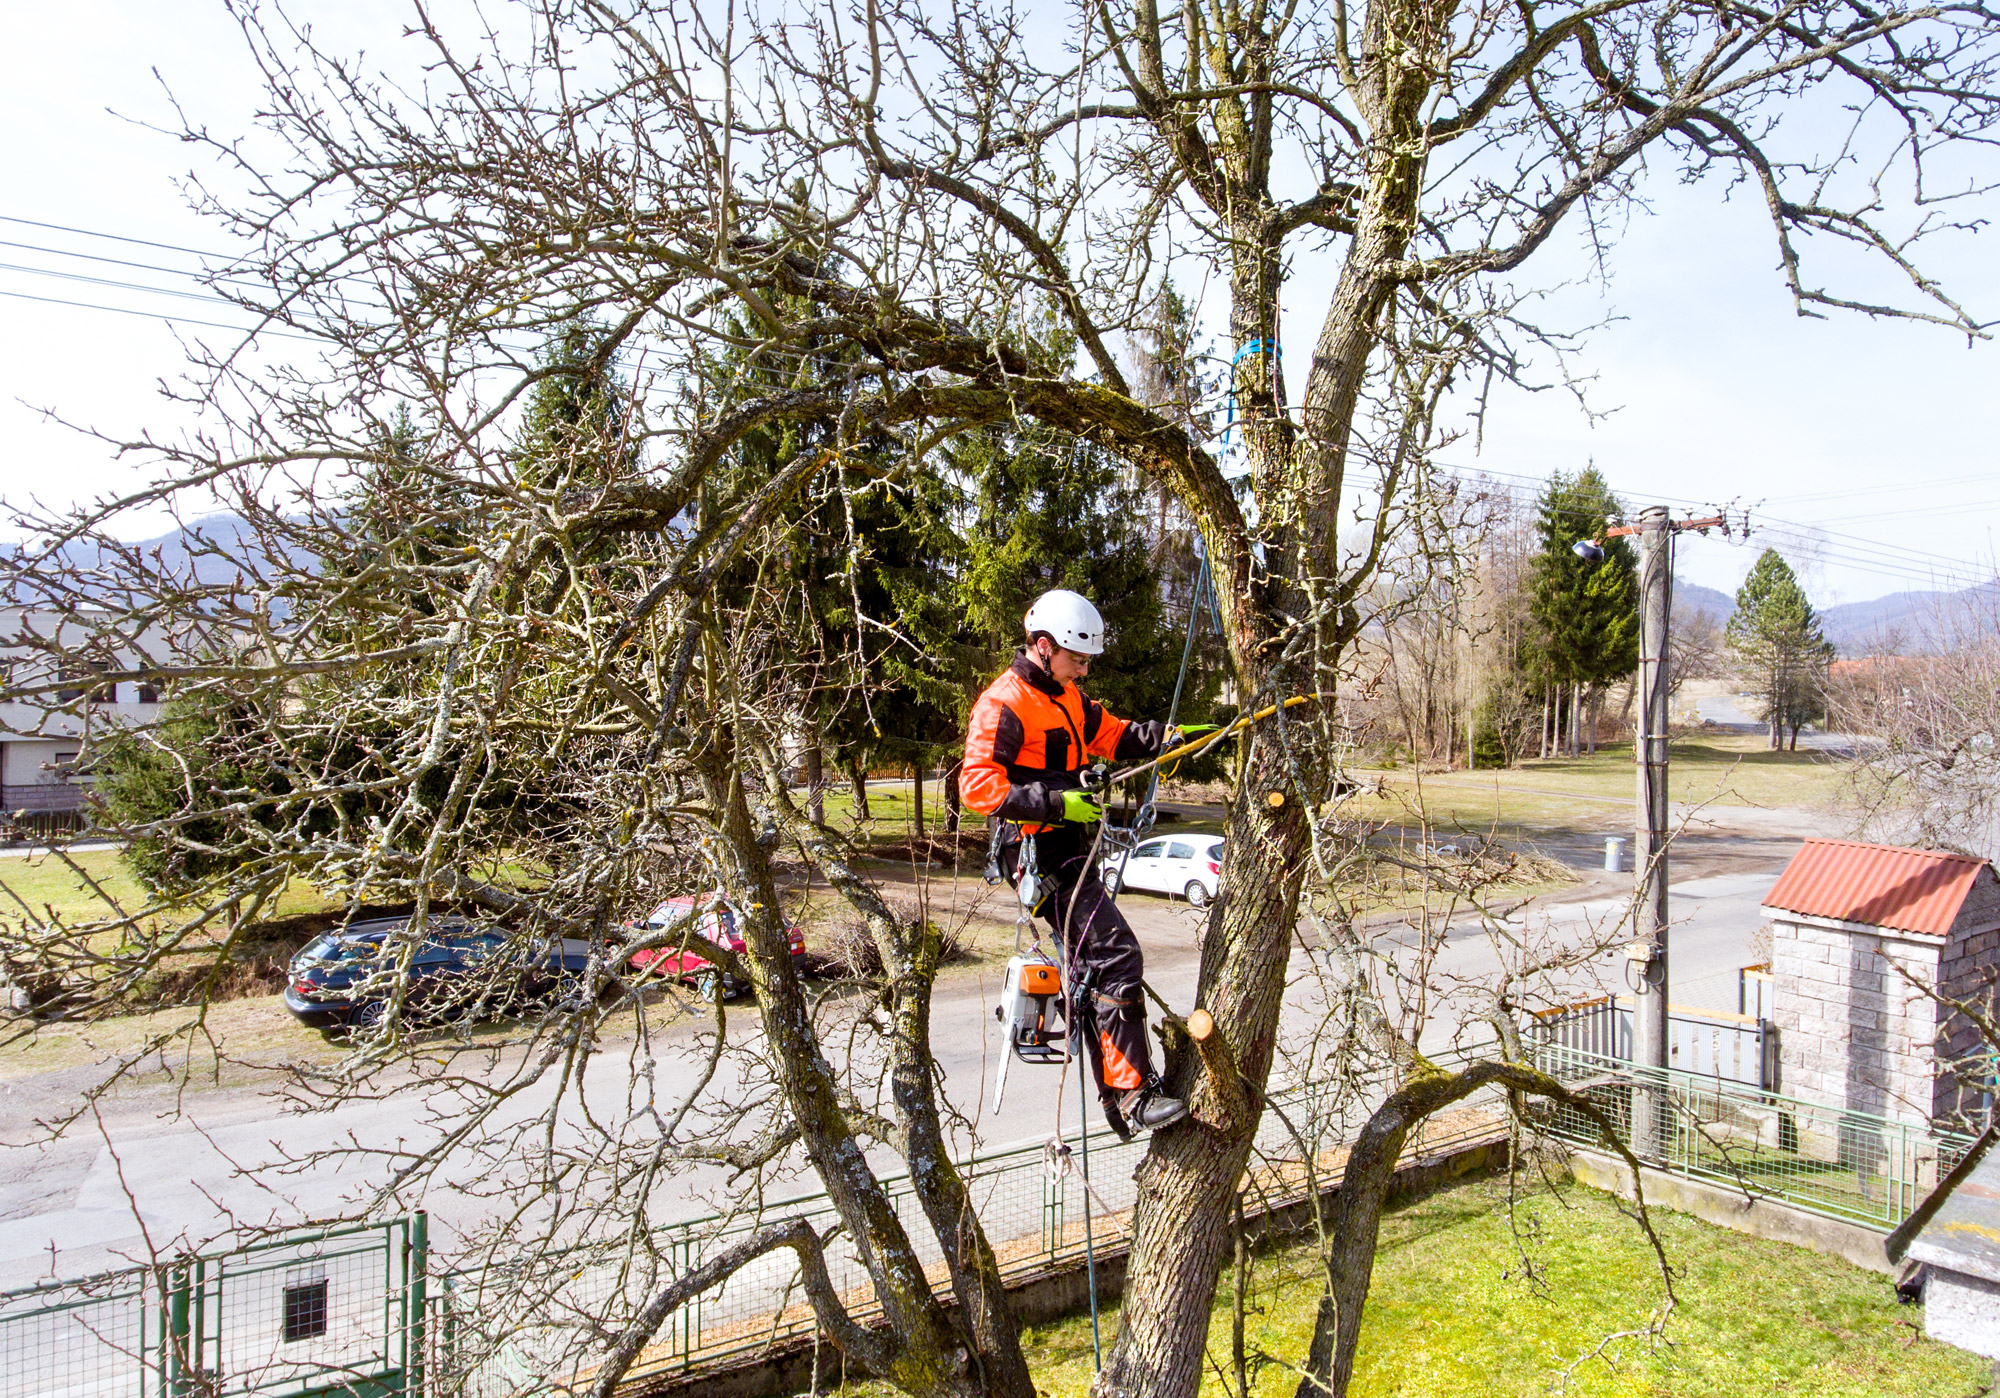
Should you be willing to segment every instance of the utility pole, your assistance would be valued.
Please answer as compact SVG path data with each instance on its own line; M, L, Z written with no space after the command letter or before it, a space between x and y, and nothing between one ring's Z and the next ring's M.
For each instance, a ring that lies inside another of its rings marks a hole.
M1634 921L1635 939L1628 952L1638 976L1632 1057L1644 1085L1634 1095L1631 1147L1639 1158L1662 1157L1669 1127L1663 1083L1669 1056L1668 977L1668 749L1669 703L1668 644L1671 604L1674 528L1665 506L1643 510L1639 520L1641 613L1638 709Z
M1634 936L1626 955L1638 978L1631 1058L1641 1083L1633 1096L1631 1150L1642 1159L1664 1156L1670 1128L1664 1077L1670 1054L1668 932L1668 821L1669 645L1674 535L1686 529L1728 528L1723 517L1673 522L1665 506L1643 510L1638 523L1606 529L1603 538L1638 535L1641 624L1637 706ZM1605 554L1595 541L1577 542L1575 551L1589 562L1601 562Z

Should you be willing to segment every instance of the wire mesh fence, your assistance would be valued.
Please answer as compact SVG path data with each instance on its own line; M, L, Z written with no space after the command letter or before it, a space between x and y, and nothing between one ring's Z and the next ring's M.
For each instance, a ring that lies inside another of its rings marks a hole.
M593 1381L600 1359L655 1290L771 1222L801 1217L826 1234L837 1214L823 1193L772 1202L753 1195L734 1211L452 1272L429 1289L423 1216L294 1236L224 1253L0 1294L0 1398L154 1398L304 1395L335 1391L366 1398L448 1393L478 1398L579 1390ZM1613 1056L1546 1041L1529 1048L1538 1066L1593 1102L1628 1141L1636 1093L1657 1092L1665 1105L1662 1169L1731 1186L1801 1209L1886 1230L1902 1220L1973 1143L1970 1136L1764 1092L1721 1076L1637 1069ZM1123 1143L1104 1130L975 1157L960 1165L974 1209L1010 1282L1126 1246L1145 1141ZM632 1377L702 1368L817 1332L791 1252L760 1257L683 1307L655 1332ZM1294 1085L1268 1098L1245 1179L1246 1215L1264 1216L1332 1186L1345 1164L1348 1142L1382 1091L1332 1080ZM1494 1088L1421 1125L1406 1143L1405 1158L1441 1154L1506 1130L1506 1100ZM884 1190L937 1287L949 1285L942 1252L909 1179L890 1177ZM865 1323L879 1313L865 1268L844 1234L828 1242L829 1277L851 1315ZM1602 1145L1597 1124L1571 1108L1534 1107L1542 1132L1582 1145ZM1490 1050L1484 1046L1435 1060L1448 1069Z
M824 1234L838 1217L826 1195L813 1194L657 1228L527 1261L460 1271L445 1279L440 1361L453 1391L477 1398L588 1388L606 1349L654 1291L765 1225L802 1217ZM1087 1248L1121 1252L1128 1241L1144 1139L1125 1144L1101 1130L1067 1136L1062 1152L1037 1144L978 1156L961 1164L975 1211L1009 1282L1083 1260ZM631 1378L706 1367L817 1331L793 1254L781 1250L757 1259L676 1312L657 1332L630 1372ZM1345 1165L1346 1145L1366 1112L1349 1084L1308 1083L1273 1094L1261 1122L1246 1179L1246 1214L1259 1217L1331 1186ZM1467 1101L1458 1111L1424 1122L1405 1144L1406 1159L1441 1153L1505 1131L1505 1100L1496 1090ZM844 1234L826 1246L829 1277L850 1314L865 1323L880 1314L866 1271ZM944 1259L909 1179L885 1180L886 1192L937 1288L949 1287ZM1089 1154L1089 1188L1082 1175L1085 1146Z
M25 1288L0 1295L0 1398L160 1398L347 1393L356 1398L381 1398L422 1393L425 1245L423 1216L299 1234L232 1251Z
M1666 1108L1661 1158L1651 1163L1678 1174L1714 1181L1812 1213L1886 1230L1896 1227L1974 1142L1969 1135L1761 1091L1719 1075L1640 1069L1613 1057L1546 1042L1532 1048L1538 1065L1599 1107L1628 1146L1636 1094L1654 1092ZM1573 1108L1551 1107L1541 1127L1550 1134L1589 1147L1603 1144L1598 1126Z

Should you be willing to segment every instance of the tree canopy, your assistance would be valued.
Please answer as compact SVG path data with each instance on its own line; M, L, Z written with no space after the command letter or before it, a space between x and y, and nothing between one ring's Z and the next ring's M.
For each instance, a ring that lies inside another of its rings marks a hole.
M424 75L416 85L339 54L268 8L240 12L266 90L256 143L187 130L232 176L205 204L249 252L216 280L264 325L317 342L295 362L194 344L200 430L119 444L151 471L134 494L26 519L35 538L0 561L14 594L149 659L112 679L173 680L190 702L256 715L254 766L282 767L301 717L356 739L284 792L245 792L231 818L274 829L240 879L300 877L345 897L455 898L519 935L599 938L675 878L723 888L744 910L745 949L698 947L756 990L749 1031L697 1037L708 1074L580 1132L496 1130L528 1082L570 1092L602 1006L583 1007L487 1074L454 1077L496 1188L562 1203L554 1228L624 1229L643 1258L649 1193L699 1165L815 1170L861 1256L882 1326L863 1327L825 1279L822 1236L787 1224L760 1243L795 1250L820 1328L855 1361L915 1395L1029 1397L1034 1384L954 1147L975 1117L943 1094L928 1035L938 928L888 899L787 785L796 620L732 584L813 488L865 499L878 477L938 476L960 437L1047 433L1055 462L1078 440L1169 494L1211 562L1227 678L1247 709L1305 697L1257 731L1227 816L1226 896L1203 931L1198 997L1216 1032L1167 1064L1193 1121L1152 1138L1134 1216L1123 1326L1096 1388L1103 1395L1193 1395L1236 1200L1279 1053L1280 1008L1302 916L1345 981L1334 1035L1383 1094L1342 1188L1306 1391L1344 1394L1362 1322L1378 1211L1404 1133L1480 1084L1543 1090L1502 1052L1459 1075L1430 1073L1379 1006L1369 934L1336 876L1371 848L1342 802L1351 736L1341 704L1382 577L1423 552L1438 460L1489 382L1540 384L1572 367L1569 327L1534 320L1550 244L1597 247L1657 179L1756 189L1784 284L1801 312L1908 316L1977 336L1985 323L1918 263L1925 236L1976 216L1983 180L1924 181L1984 161L1996 120L2000 17L1972 2L1768 8L1742 0L1605 0L1465 9L1429 0L1322 6L1091 4L1055 11L909 0L763 16L676 3L540 0L458 26L428 12L406 34ZM1199 418L1138 390L1117 350L1180 267L1203 270L1203 313L1226 339L1238 489ZM777 848L841 896L882 953L879 994L854 1003L809 995L786 952ZM520 420L553 370L534 348L583 315L604 328L586 361L631 375L619 421L587 411L553 469L520 471ZM221 491L256 541L230 579L188 575L118 544L129 510L212 501ZM151 906L33 935L34 952L90 969L141 920L184 914ZM424 558L360 545L354 505L444 523L455 550ZM349 1083L448 1073L392 1019L357 1052ZM731 351L829 366L718 398L701 393L705 366ZM507 782L564 795L565 819L528 832L492 817L489 796ZM427 427L413 462L364 492L403 409ZM1560 664L1609 667L1601 631L1562 642ZM364 792L368 818L318 829L308 815ZM598 968L607 996L634 996L627 948ZM917 1203L901 1209L874 1166L893 1153ZM1609 615L1616 574L1567 594ZM173 652L141 644L152 633L226 639ZM1503 1022L1522 991L1503 974L1487 1007ZM738 453L761 432L793 434L800 449ZM395 1191L439 1168L431 1157L399 1165ZM1050 306L1074 354L1048 355Z
M1759 557L1736 594L1736 607L1726 628L1726 642L1731 658L1761 704L1773 749L1782 746L1788 730L1794 749L1800 727L1823 718L1826 712L1827 674L1836 649L1824 636L1821 621L1793 571L1776 549L1767 548Z

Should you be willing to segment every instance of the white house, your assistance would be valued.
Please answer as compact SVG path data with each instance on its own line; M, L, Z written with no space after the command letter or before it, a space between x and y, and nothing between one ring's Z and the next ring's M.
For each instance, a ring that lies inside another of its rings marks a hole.
M91 647L97 638L87 628L48 610L0 606L0 812L35 814L76 810L81 806L89 777L78 767L89 736L106 726L151 722L159 712L160 694L154 685L99 678L107 672L137 668L134 654L97 654Z

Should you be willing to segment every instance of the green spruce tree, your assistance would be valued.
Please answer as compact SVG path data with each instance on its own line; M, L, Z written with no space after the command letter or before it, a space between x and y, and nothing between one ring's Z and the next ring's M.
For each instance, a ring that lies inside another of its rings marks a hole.
M1726 628L1726 644L1740 674L1763 705L1772 750L1783 748L1788 730L1791 749L1795 750L1799 728L1826 715L1827 672L1835 650L1824 636L1821 621L1789 565L1775 549L1764 550L1736 594L1736 609Z
M1605 687L1632 674L1638 662L1638 588L1636 559L1628 538L1603 539L1607 518L1623 515L1623 505L1593 466L1572 477L1554 474L1538 502L1538 550L1531 563L1530 632L1524 658L1528 672L1542 684L1555 735L1568 734L1566 745L1553 738L1550 746L1565 746L1573 756L1579 749L1580 717L1599 700ZM1595 563L1577 556L1573 545L1586 538L1602 540L1605 558ZM1595 723L1589 725L1589 746L1594 750Z

